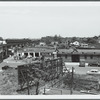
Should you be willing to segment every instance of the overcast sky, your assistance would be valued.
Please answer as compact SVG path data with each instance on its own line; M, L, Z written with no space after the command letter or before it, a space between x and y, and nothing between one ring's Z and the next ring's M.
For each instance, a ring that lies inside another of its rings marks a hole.
M97 35L97 36L100 35L100 2L0 2L0 36L4 38L40 38L44 36L53 36L56 34L65 37L74 37L72 36L81 37L89 37Z

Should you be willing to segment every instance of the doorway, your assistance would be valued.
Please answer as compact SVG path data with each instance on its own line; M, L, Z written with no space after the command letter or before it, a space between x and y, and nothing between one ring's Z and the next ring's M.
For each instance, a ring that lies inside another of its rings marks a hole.
M72 55L72 62L80 62L80 56L78 55Z

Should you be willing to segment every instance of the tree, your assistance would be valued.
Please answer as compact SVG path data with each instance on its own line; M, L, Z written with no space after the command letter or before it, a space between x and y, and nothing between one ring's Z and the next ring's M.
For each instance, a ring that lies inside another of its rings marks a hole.
M0 37L0 41L3 41L3 39L4 38Z
M75 37L74 37L72 38L72 42L74 42L78 39Z
M96 36L94 36L93 39L98 39L98 37Z
M87 44L88 43L96 44L97 42L97 40L93 38L88 38L87 40Z
M57 35L54 36L54 41L57 41L58 39Z

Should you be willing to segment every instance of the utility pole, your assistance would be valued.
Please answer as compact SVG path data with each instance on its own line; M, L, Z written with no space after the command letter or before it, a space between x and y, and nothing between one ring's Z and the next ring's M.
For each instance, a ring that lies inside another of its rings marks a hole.
M74 67L72 67L71 78L71 88L70 93L72 96L73 92L73 79Z
M3 41L2 42L2 48L1 46L2 50L2 53L1 51L2 57L2 62L4 57L4 55L3 57L4 53Z
M27 82L27 83L28 95L30 94L29 89L29 79L28 74L28 70L26 70Z
M40 94L39 93L39 89L38 91L39 85L39 81L37 81L36 84L36 95Z

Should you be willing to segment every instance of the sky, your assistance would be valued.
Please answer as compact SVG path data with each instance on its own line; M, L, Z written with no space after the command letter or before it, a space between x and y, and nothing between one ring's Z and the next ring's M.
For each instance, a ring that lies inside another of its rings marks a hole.
M7 38L42 38L40 37L59 35L63 37L89 37L96 36L100 35L100 2L42 2L27 2L23 1L25 2L0 2L0 37Z

